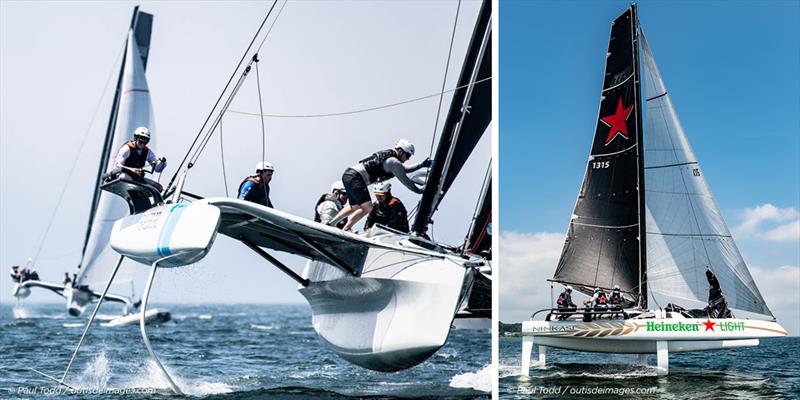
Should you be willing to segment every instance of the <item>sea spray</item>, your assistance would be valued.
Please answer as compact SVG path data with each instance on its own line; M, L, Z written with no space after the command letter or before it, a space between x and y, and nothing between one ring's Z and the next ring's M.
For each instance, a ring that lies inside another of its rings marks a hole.
M492 364L488 364L478 371L473 373L466 373L455 375L451 380L449 386L456 388L467 388L489 393L492 389L492 385L494 373L493 374L494 369Z

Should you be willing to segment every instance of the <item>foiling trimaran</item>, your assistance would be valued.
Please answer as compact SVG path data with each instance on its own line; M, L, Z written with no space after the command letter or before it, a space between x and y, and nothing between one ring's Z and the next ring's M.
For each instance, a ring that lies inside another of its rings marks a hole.
M369 369L389 372L409 368L424 361L444 345L455 317L491 318L491 231L491 179L487 177L481 190L481 198L465 241L461 246L451 246L431 240L426 233L440 203L491 122L491 1L483 1L438 145L410 235L376 225L361 236L258 204L231 198L202 198L184 190L188 169L172 180L163 193L154 193L150 187L121 177L105 181L101 189L125 198L134 214L115 221L110 241L111 247L125 257L152 266L141 302L145 312L150 291L158 267L182 267L199 261L209 252L219 232L245 245L296 281L300 292L311 305L313 328L331 349L346 360ZM270 251L290 253L308 259L302 275L296 273L271 255ZM152 350L143 321L140 325L145 344L174 393L182 393ZM227 102L217 110L217 124L253 63L258 63L257 52L244 69ZM207 132L215 131L213 123Z
M102 297L102 293L97 290L98 286L106 283L115 265L123 263L123 258L116 254L109 246L112 228L115 221L128 215L131 208L125 201L109 193L102 193L100 185L119 148L132 138L132 132L138 127L148 127L153 131L152 109L149 91L145 75L149 52L153 15L139 11L137 6L134 10L117 81L115 93L101 153L84 242L76 280L70 284L59 284L35 280L27 280L14 286L13 293L18 300L30 296L30 288L37 287L47 289L65 298L68 313L73 316L81 316L88 305ZM124 316L111 320L107 325L124 325L138 322L139 315L131 313L140 305L127 296L106 293L103 299L124 304ZM116 283L132 282L136 271L135 264L127 263L116 272ZM170 313L165 310L153 309L145 314L146 322L160 323L170 320Z
M648 354L657 353L657 374L668 374L668 353L712 350L759 345L759 338L782 337L788 334L775 320L748 270L718 209L682 128L643 32L638 24L635 4L612 22L598 119L586 171L560 259L552 281L571 286L590 296L595 288L609 289L618 285L628 303L616 309L592 308L581 310L548 309L539 311L522 324L522 375L528 375L533 344L539 345L539 363L544 366L547 347L594 352L639 354L642 364ZM644 55L644 65L640 74L640 55ZM643 97L641 93L642 74L645 84Z

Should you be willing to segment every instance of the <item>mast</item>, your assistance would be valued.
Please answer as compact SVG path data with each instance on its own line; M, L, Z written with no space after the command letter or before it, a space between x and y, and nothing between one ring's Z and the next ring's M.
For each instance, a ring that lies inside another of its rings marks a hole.
M454 93L435 154L426 185L418 206L418 211L411 230L418 235L424 235L439 204L480 139L491 121L491 85L488 80L491 76L491 1L484 0L470 42L458 82L459 89Z
M646 239L645 185L644 170L644 148L642 115L644 108L644 102L641 96L641 76L639 44L637 7L635 3L631 5L631 31L632 37L635 90L635 96L639 112L635 113L637 120L635 126L638 146L636 147L638 168L637 179L637 186L639 201L639 234L638 238L639 244L639 303L642 309L647 309L648 298L647 287Z

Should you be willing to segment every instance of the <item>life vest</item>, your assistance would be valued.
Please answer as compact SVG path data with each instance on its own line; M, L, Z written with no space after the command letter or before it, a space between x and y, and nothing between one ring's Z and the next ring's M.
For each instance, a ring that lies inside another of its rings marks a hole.
M145 166L148 157L149 149L146 145L140 155L138 151L137 152L135 141L130 141L126 143L130 151L128 157L124 160L123 165L129 168L141 168Z
M272 207L271 203L268 200L268 188L265 188L263 183L255 176L249 176L241 182L238 188L237 193L237 197L241 192L242 188L247 182L251 182L255 184L255 186L248 194L244 200L250 201L270 207Z
M383 163L390 158L397 158L396 151L393 149L379 151L368 157L359 161L364 167L371 181L367 183L372 183L392 178L393 174L384 170L383 167Z
M318 212L317 211L318 206L324 202L332 199L332 193L328 193L321 195L314 207L315 212L314 221L319 222L321 222L321 218Z

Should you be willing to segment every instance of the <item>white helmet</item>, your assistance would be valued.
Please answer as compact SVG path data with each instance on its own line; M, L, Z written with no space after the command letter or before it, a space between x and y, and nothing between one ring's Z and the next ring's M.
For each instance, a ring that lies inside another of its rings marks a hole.
M395 146L395 148L399 148L410 155L414 155L415 151L415 147L414 146L409 140L405 139L400 139Z
M147 139L148 141L151 137L151 134L149 129L146 127L142 126L135 129L133 134L133 138L136 139L138 135L138 137L143 137Z
M380 182L376 183L373 189L374 194L375 193L389 193L391 190L391 184L388 182L383 181L385 182Z
M259 172L263 170L267 170L274 171L274 168L272 164L266 161L261 161L256 164L256 172Z
M340 179L339 181L332 182L331 188L331 192L337 191L341 191L345 190L343 183Z

